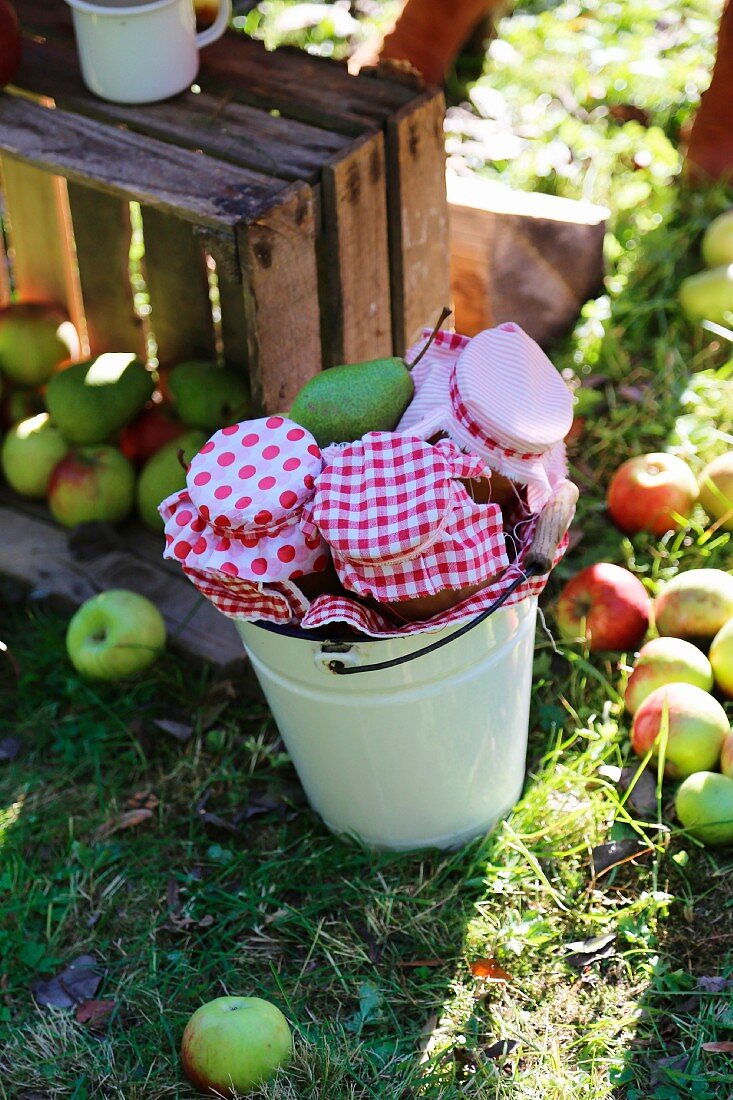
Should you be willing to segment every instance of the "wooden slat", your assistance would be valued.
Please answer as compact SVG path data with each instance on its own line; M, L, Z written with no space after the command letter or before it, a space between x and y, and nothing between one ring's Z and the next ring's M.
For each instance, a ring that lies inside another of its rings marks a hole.
M2 216L2 197L0 194L0 307L10 301L11 295L11 291L10 272L4 238Z
M144 355L145 344L141 323L134 310L132 290L129 279L130 219L128 202L72 182L68 189L88 339L91 355L107 351L133 351Z
M422 326L437 319L441 308L450 302L449 259L449 232L445 180L445 153L443 133L444 101L441 93L427 91L422 97L395 114L387 123L388 191L392 285L393 340L395 352L401 355L419 335Z
M314 244L316 230L312 192L307 184L291 186L286 197L280 196L277 204L250 224L242 224L237 230L247 324L249 368L254 397L267 413L286 410L305 381L321 370L321 352L317 269Z
M248 365L248 351L247 322L238 249L235 242L221 235L208 234L200 234L205 249L215 262L220 302L221 318L221 334L223 345L223 358L227 366L246 372Z
M187 150L58 109L50 109L15 96L0 93L0 150L27 163L43 166L46 170L126 199L133 198L197 224L205 224L217 229L232 227L245 217L254 217L288 186L285 182L216 161Z
M82 310L75 264L65 181L5 155L2 159L2 179L12 251L13 273L16 295L23 300L42 300L55 303L64 308L78 330L82 325Z
M141 208L145 249L145 277L150 299L152 329L157 345L157 355L161 366L190 358L215 359L213 324L204 251L199 238L190 224L150 207Z
M392 346L384 140L381 132L357 140L346 155L324 167L322 192L326 258L322 266L322 277L326 280L327 294L322 303L324 358L327 365L357 361L391 354Z

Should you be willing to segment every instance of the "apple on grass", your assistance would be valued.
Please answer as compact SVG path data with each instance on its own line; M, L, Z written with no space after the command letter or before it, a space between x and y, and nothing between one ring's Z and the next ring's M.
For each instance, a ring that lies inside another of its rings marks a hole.
M559 597L556 616L561 633L568 639L587 637L590 651L615 650L634 650L639 645L647 631L650 619L651 601L642 583L628 570L611 563L596 563L580 572L566 584Z
M659 537L675 529L689 516L698 496L698 485L693 473L682 459L670 454L660 452L640 455L626 461L618 468L609 486L607 504L610 516L620 529L629 535L646 530Z
M11 488L20 495L31 498L43 499L46 495L49 479L54 468L69 450L69 446L57 428L52 424L48 413L41 413L36 416L20 421L5 435L0 452L0 464L7 481Z
M223 1097L244 1093L272 1078L279 1067L287 1065L292 1055L292 1036L286 1018L276 1006L261 998L225 996L213 1000L203 1005L191 1016L184 1030L181 1047L183 1069L190 1081L204 1092Z
M733 614L733 575L719 569L703 568L686 571L679 574L667 583L655 600L654 607L655 623L659 634L701 642L709 642Z
M134 505L135 473L131 463L114 447L101 445L81 447L71 451L53 468L48 487L48 503L53 516L61 524L68 527L91 521L120 522L130 514Z
M733 700L733 617L723 625L714 638L709 651L709 659L716 684L722 694Z
M676 814L682 825L690 834L706 844L721 846L733 843L733 779L723 774L702 770L687 777L677 791L675 802Z
M640 651L625 688L624 701L627 710L633 715L648 696L656 689L672 682L687 682L709 692L713 686L713 672L710 662L701 650L689 642L673 637L659 637L647 642Z
M631 738L632 747L637 756L644 757L651 749L653 756L658 756L662 750L665 727L667 732L664 750L665 774L672 777L685 777L695 772L711 770L717 766L724 740L731 729L723 707L709 693L689 683L671 683L656 689L644 700L634 716Z
M69 624L66 636L66 647L68 656L76 670L85 676L103 680L116 680L141 672L152 664L164 651L166 640L165 623L158 609L150 600L135 592L122 589L111 589L89 599L76 611Z

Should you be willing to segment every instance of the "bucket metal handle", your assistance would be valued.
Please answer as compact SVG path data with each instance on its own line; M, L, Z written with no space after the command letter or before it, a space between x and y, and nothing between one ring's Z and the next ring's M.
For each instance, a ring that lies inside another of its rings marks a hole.
M338 660L322 649L316 656L316 661L324 671L343 676L383 670L407 663L434 652L467 633L483 622L504 604L517 588L530 577L547 573L551 570L555 553L571 522L579 494L577 486L568 480L563 480L554 491L540 513L532 542L528 551L524 570L490 606L473 619L464 624L451 634L416 651L387 661L366 665L359 665L357 654L340 653Z

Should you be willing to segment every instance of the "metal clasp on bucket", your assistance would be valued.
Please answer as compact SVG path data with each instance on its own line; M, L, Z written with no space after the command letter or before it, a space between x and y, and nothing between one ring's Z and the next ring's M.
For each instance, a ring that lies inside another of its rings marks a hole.
M360 655L356 646L351 643L331 643L325 642L313 655L314 664L320 671L330 674L343 674L340 669L355 669L360 660Z

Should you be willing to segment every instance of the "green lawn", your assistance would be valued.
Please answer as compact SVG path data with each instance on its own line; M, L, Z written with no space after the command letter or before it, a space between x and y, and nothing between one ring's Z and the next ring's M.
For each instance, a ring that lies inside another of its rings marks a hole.
M624 794L615 781L628 756L628 722L618 701L624 655L593 656L553 641L552 596L579 567L601 558L627 564L654 591L660 581L699 564L733 568L730 536L707 532L701 513L676 537L624 539L605 519L603 497L609 477L622 459L645 450L673 448L695 468L732 444L733 371L725 366L729 349L681 319L674 298L680 277L699 266L698 240L705 225L733 196L689 193L678 182L677 140L709 69L716 20L707 3L640 3L624 5L527 3L503 24L485 74L466 98L457 76L451 79L450 154L513 183L610 204L608 294L590 305L554 361L577 378L588 420L571 460L582 494L576 526L580 541L560 567L544 600L547 628L538 630L527 783L516 812L491 835L455 853L377 854L336 841L308 809L269 715L251 682L188 666L171 653L142 681L114 687L85 683L69 668L64 651L65 621L43 602L0 586L0 634L13 660L0 652L0 737L22 737L25 752L0 771L0 1097L145 1100L194 1096L181 1076L177 1051L186 1017L204 1000L226 993L262 995L283 1007L296 1033L296 1059L288 1073L255 1095L272 1100L457 1100L462 1097L560 1100L728 1098L733 1091L733 1057L702 1045L733 1040L733 856L701 848L681 833L672 815L673 787ZM64 1011L36 1008L30 989L82 953L96 956L103 976L95 996L115 1004L98 1030ZM636 836L645 841L647 855L594 878L591 852L597 845ZM500 130L521 137L516 157L486 166L480 146ZM602 958L574 968L565 945L599 936ZM249 18L250 29L279 37L273 22L284 4L271 2ZM512 980L494 983L480 976L479 959L495 959ZM185 742L161 730L156 719L173 719L193 727ZM149 811L136 826L109 831L132 808ZM313 47L334 41L326 27L305 36Z

